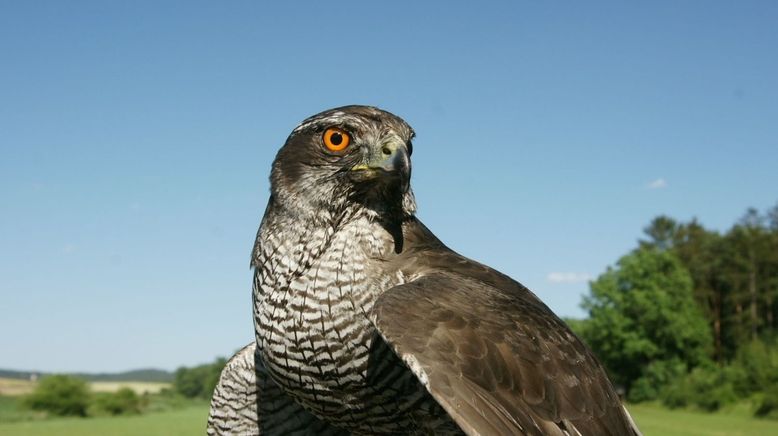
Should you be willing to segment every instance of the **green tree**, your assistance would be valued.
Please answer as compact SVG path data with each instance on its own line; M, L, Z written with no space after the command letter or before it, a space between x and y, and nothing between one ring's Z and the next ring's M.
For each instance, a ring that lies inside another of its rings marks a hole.
M201 365L192 368L182 367L177 370L175 374L174 385L175 390L186 397L192 398L197 397L206 398L210 398L217 383L221 372L226 363L226 359L222 358L217 358L213 363Z
M622 385L633 400L637 394L630 392L635 385L648 387L677 373L679 365L688 369L708 360L712 340L709 328L702 313L693 298L691 276L672 252L646 245L619 259L616 268L610 268L591 284L590 295L585 297L582 306L590 313L582 331L584 338L603 362L616 383ZM656 398L657 391L640 393L639 399ZM646 381L640 382L641 377L647 377ZM656 362L668 362L661 365Z
M725 316L724 311L728 296L728 287L722 280L721 254L723 247L722 238L719 233L706 229L694 218L691 222L678 225L673 251L689 272L693 282L693 294L695 299L699 304L711 327L714 343L714 356L717 362L722 362L724 358L722 347L722 333L724 326Z
M30 408L34 410L44 411L55 415L64 416L86 416L90 398L90 393L86 382L77 378L65 375L51 375L43 378L30 396L25 399L25 404Z
M764 324L770 333L774 334L777 326L776 319L778 316L778 204L777 204L766 212L766 218L767 226L765 229L765 236L763 256L764 263L763 276L764 288L763 292L764 304L764 316L765 320Z
M664 215L660 215L653 219L649 225L644 228L644 233L650 238L646 241L641 239L640 243L642 247L652 247L664 251L672 248L675 244L678 235L679 225L677 221Z
M764 224L765 220L755 209L749 209L736 225L731 228L724 236L722 243L719 272L721 279L728 289L726 323L728 327L724 334L725 347L730 358L735 355L740 345L767 335L773 323L772 315L774 311L773 292L775 272L775 247L770 244L771 232Z

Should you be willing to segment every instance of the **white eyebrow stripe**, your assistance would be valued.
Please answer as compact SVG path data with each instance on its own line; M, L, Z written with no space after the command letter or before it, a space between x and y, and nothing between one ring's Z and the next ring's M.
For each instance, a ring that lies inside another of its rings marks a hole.
M293 131L293 133L297 133L300 131L312 126L323 124L329 124L342 123L346 119L356 119L356 117L350 116L344 113L345 112L338 111L323 117L314 118L310 119L304 121L296 127Z

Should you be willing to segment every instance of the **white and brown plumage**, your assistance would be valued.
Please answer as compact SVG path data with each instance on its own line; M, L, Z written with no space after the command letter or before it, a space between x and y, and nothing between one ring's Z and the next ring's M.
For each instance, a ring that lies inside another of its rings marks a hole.
M248 345L229 362L215 391L208 426L209 434L429 434L624 435L639 434L599 363L585 345L531 291L501 273L463 257L447 248L414 216L415 204L410 186L411 128L400 118L374 107L352 106L325 111L306 120L294 130L276 157L271 174L271 195L253 252L255 344Z

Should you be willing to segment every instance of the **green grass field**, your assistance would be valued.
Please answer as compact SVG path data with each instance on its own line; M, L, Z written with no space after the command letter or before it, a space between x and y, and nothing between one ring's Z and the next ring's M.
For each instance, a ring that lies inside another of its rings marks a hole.
M159 413L150 413L139 416L131 416L88 418L72 418L50 419L39 421L31 421L8 424L0 424L0 435L7 436L73 436L80 435L129 436L141 435L156 436L199 435L204 434L205 424L207 416L207 405Z
M7 424L0 423L0 435L7 436L97 435L116 436L153 435L203 435L207 412L207 406L203 404L176 410L130 417L76 418L50 419L39 421L30 421ZM686 411L670 411L654 405L634 405L629 408L645 436L681 436L778 435L778 421L761 420L750 417L745 407L714 414Z
M758 419L751 417L748 404L740 404L729 410L712 414L700 412L681 410L669 410L656 405L642 404L628 407L636 422L645 436L747 436L756 435L764 436L778 435L778 420Z

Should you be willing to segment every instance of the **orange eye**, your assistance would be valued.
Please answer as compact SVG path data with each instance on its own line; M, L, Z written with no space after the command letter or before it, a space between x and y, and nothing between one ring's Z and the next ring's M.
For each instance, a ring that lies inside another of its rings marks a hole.
M344 150L348 146L350 142L350 138L349 134L342 130L337 128L329 128L324 132L323 137L323 141L326 147L331 151L335 151L335 152Z

